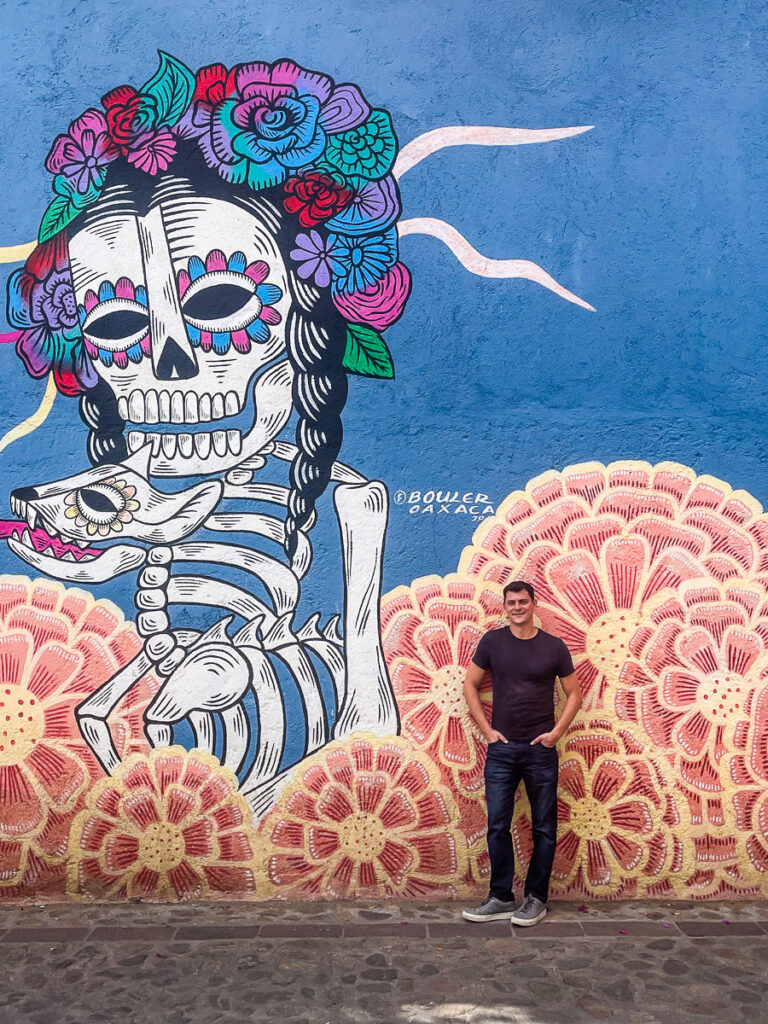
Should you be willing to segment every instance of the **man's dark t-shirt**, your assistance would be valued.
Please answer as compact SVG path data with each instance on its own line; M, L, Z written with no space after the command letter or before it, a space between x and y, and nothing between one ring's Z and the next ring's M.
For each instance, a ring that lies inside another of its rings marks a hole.
M518 639L507 626L488 632L481 638L472 660L480 668L490 670L493 687L492 727L510 740L529 743L538 735L551 731L555 726L554 703L555 677L563 678L572 674L574 669L570 652L562 640L540 629L533 638L525 640Z

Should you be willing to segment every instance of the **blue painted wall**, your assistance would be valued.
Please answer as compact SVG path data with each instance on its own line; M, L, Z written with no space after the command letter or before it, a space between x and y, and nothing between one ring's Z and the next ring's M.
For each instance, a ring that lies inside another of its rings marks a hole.
M78 113L122 80L139 84L154 71L158 46L195 67L217 60L275 59L284 55L361 85L370 100L390 110L402 144L434 127L466 123L534 128L592 123L595 130L564 142L504 149L447 149L411 170L401 182L405 216L446 219L487 256L532 259L597 308L590 314L530 282L489 280L468 274L438 240L412 235L401 242L401 257L413 273L414 291L403 319L386 335L398 370L394 383L352 379L342 458L396 490L444 489L485 492L494 503L541 471L588 459L674 459L743 487L768 505L768 468L764 444L768 398L764 370L766 236L763 211L766 188L767 9L759 3L575 2L562 0L499 4L449 0L442 2L201 2L83 0L36 6L8 0L0 49L1 245L31 240L50 194L43 162L53 137ZM407 504L393 506L387 544L384 589L428 572L449 572L475 527L468 516L409 515ZM58 399L44 427L2 452L3 504L11 487L58 477L84 466L84 433L74 400ZM1 347L0 435L38 406L44 388L25 374L10 345ZM117 581L96 589L132 613L132 583ZM0 572L24 572L24 567L3 548ZM319 530L330 552L336 526L327 514ZM330 598L341 585L336 571L329 574Z

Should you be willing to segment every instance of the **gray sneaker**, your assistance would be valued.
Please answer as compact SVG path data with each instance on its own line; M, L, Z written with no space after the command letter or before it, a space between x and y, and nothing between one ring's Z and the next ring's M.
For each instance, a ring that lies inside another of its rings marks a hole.
M484 922L494 920L512 919L515 909L514 901L506 902L490 896L480 907L463 910L462 915L465 920L476 922Z
M516 926L529 927L535 925L546 915L547 911L546 904L531 895L527 895L520 907L510 916L511 923Z

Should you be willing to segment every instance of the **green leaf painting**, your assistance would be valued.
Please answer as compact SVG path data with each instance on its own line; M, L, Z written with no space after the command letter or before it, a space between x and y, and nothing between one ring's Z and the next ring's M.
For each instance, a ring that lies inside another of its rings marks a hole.
M152 97L156 102L158 114L157 127L169 126L177 123L189 105L195 88L195 76L184 64L163 51L159 51L160 62L157 72L141 89L141 93Z
M382 337L375 331L366 325L349 323L347 327L345 352L342 365L350 373L362 376L386 379L394 379L394 367L390 353Z
M91 185L87 192L81 193L76 192L73 186L64 175L57 175L53 181L55 197L45 212L39 230L38 241L42 243L48 240L71 223L80 212L98 198L101 190L100 185Z

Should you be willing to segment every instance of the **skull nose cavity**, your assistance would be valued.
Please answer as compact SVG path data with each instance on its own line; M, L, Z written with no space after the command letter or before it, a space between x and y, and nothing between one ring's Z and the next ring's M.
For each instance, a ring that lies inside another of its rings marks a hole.
M39 495L34 487L24 487L15 489L11 493L11 497L13 500L26 503L38 499Z
M159 380L189 379L197 376L198 372L197 362L189 350L183 349L172 337L168 337L163 346L162 352L155 368L155 375Z

